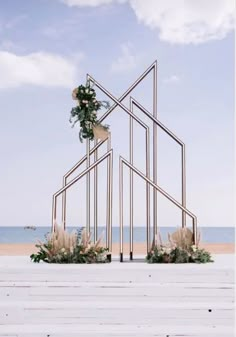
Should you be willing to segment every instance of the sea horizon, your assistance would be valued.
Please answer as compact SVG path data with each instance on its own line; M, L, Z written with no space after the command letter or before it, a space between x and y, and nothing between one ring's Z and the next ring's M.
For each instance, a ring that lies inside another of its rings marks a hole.
M38 240L44 240L46 234L51 231L51 226L0 226L0 243L34 243ZM235 243L235 227L231 226L218 227L218 226L213 227L211 226L199 226L198 229L201 237L200 241L206 243ZM134 228L134 242L146 242L146 226L138 226ZM168 233L174 232L180 226L160 226L158 228L161 235L163 242L167 241L168 237ZM112 231L112 239L114 243L119 242L119 238L120 232L118 226L113 226ZM124 242L129 242L129 226L124 226ZM98 226L98 237L104 232L104 240L105 238L105 226ZM69 231L82 229L84 227L72 226L68 226L67 228ZM91 232L93 233L93 228L91 228ZM191 229L191 226L187 227ZM152 226L151 228L151 234L152 232Z

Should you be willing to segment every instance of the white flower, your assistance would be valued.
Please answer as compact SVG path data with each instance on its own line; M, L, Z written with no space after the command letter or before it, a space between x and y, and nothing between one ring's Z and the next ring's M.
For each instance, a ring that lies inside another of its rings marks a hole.
M88 107L88 104L86 104L86 107Z
M107 253L106 252L102 252L104 253L99 253L101 254L97 255L97 261L101 262L105 261L107 257Z
M78 89L79 88L75 88L72 92L72 97L75 101L77 99Z
M192 245L191 247L194 252L196 252L197 248L196 245Z
M171 252L171 248L166 248L165 251L166 254L170 254Z
M65 248L62 248L61 251L63 254L65 252Z
M85 90L86 93L89 93L89 89L87 87Z

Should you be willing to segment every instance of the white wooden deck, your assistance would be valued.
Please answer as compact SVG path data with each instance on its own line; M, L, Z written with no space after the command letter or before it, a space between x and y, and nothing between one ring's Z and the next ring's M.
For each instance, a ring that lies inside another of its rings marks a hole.
M143 337L155 336L160 337L186 336L205 337L234 337L234 286L233 255L222 256L218 255L214 264L200 265L150 265L138 262L120 264L116 261L106 265L60 265L34 264L30 262L28 257L0 257L0 337L93 337L132 337L136 336Z

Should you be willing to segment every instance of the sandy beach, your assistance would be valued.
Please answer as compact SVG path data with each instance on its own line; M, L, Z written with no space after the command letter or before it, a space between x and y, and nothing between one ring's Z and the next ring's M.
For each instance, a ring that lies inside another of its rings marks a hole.
M34 244L24 243L14 243L10 244L9 243L5 244L0 244L0 256L13 256L22 255L22 256L31 254L37 252L38 249L36 248ZM207 244L201 243L200 247L204 248L211 252L213 254L231 254L235 253L235 245L231 243L224 244L224 243ZM134 254L145 254L146 252L146 247L145 243L137 243L135 244L134 245ZM119 254L119 244L115 243L114 243L112 247L112 250L113 254ZM124 252L125 254L129 254L129 246L128 244L124 244Z

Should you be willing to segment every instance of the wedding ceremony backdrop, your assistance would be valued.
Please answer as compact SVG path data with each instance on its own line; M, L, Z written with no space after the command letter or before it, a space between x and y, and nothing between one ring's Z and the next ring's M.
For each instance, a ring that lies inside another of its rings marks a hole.
M196 243L197 237L197 217L187 208L186 197L186 152L185 143L159 120L157 114L157 60L123 93L121 97L117 98L105 88L95 79L87 73L87 84L92 86L97 89L101 90L113 103L105 112L99 120L99 123L103 122L117 107L121 108L129 117L129 158L124 158L120 152L119 161L119 205L116 205L119 209L120 243L120 260L122 263L124 251L123 247L124 243L123 232L124 222L123 218L124 206L123 200L124 188L124 182L123 175L125 167L129 169L129 244L130 260L133 260L134 246L133 238L134 220L134 211L138 212L133 203L134 197L134 175L145 181L146 187L145 203L146 211L146 238L143 239L146 241L147 253L151 248L152 242L157 240L158 230L158 221L157 217L158 209L158 192L166 198L172 203L173 207L179 208L182 213L182 228L186 228L186 215L191 218L192 224L193 242ZM104 132L94 132L94 140L86 138L86 153L73 167L64 174L63 179L63 186L53 195L52 210L52 231L54 230L55 224L59 219L57 208L58 204L58 197L62 195L62 212L61 217L64 228L67 226L67 190L82 178L86 176L86 229L88 233L93 231L93 235L94 243L98 238L98 199L99 165L105 160L107 164L106 205L103 206L106 208L106 246L112 253L112 210L114 206L113 201L113 163L112 130L104 130ZM181 181L181 200L177 200L158 184L158 174L157 170L158 156L158 147L157 136L158 128L162 129L171 139L179 145L179 151L181 158L181 175L179 178ZM152 86L150 89L153 95L153 111L148 111L142 104L132 97L132 91L145 79L148 74L152 74ZM145 135L145 164L146 169L143 173L134 163L133 153L136 142L134 136L134 128L137 123L143 128ZM151 122L151 127L144 122L144 119L138 117L134 112L134 107L138 108ZM71 179L71 175L77 171L84 162L87 168ZM104 155L98 156L98 149L104 144L106 144L107 150ZM128 107L123 104L124 99L128 97L129 101ZM91 171L94 171L93 182L90 176ZM93 198L91 198L91 187L93 190ZM91 217L91 209L93 209L93 220ZM152 162L152 176L150 173L151 167ZM151 218L151 208L153 213ZM151 192L153 195L151 199Z

